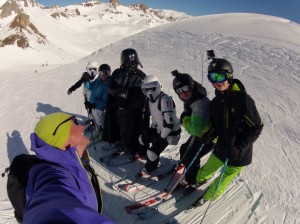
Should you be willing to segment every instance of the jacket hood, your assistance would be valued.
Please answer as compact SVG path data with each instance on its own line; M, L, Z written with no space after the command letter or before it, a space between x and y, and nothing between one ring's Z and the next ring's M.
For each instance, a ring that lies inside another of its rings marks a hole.
M75 146L74 147L70 147L68 150L64 151L49 145L41 139L34 133L33 132L30 136L31 142L31 151L35 152L37 157L39 158L50 162L59 164L64 167L71 167L69 166L81 167L79 155Z

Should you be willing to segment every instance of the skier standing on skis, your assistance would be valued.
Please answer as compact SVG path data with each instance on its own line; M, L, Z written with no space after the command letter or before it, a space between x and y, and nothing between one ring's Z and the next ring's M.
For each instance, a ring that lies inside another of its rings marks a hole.
M92 116L95 122L96 128L100 135L103 129L104 119L104 112L106 108L106 104L108 96L108 91L111 81L111 69L109 65L107 64L101 64L99 67L99 74L97 79L93 82L89 82L86 84L86 88L91 91L90 99L84 103L86 107L89 111L89 113L92 113Z
M207 96L207 92L205 88L199 83L192 78L189 74L184 73L180 73L176 70L171 73L175 77L173 81L173 88L176 93L180 99L184 102L184 109L180 117L181 125L186 129L187 133L191 135L185 143L181 145L180 150L180 159L184 161L181 162L187 167L193 159L202 144L206 144L200 153L195 160L190 168L185 175L185 181L180 184L185 185L190 185L190 190L194 189L195 185L195 180L200 164L200 158L210 151L212 147L211 143L207 142L205 135L210 129L211 126L209 120L209 107L210 101Z
M143 152L142 155L146 153L147 161L144 168L138 174L138 176L142 176L147 173L157 168L159 164L159 156L162 151L169 145L177 145L180 138L181 129L179 120L176 115L175 103L172 98L172 97L164 93L161 89L161 85L157 77L153 75L148 75L144 80L141 87L144 94L147 97L145 103L144 107L143 120L143 126L142 133L139 137L139 142L142 147ZM150 116L153 123L150 126ZM151 147L148 146L151 142Z
M133 158L138 149L138 137L141 133L141 129L142 111L145 99L145 97L141 89L142 80L146 77L145 73L138 69L138 65L142 66L137 53L134 49L129 48L122 51L121 56L121 66L112 73L112 82L109 89L109 95L107 105L107 110L105 114L103 139L111 143L116 143L120 140L121 144L117 149L120 154L127 150L132 154Z
M98 63L95 61L89 61L86 67L86 71L82 74L81 78L73 85L68 89L67 94L70 95L71 95L73 91L74 91L80 87L84 84L83 93L85 96L86 94L89 100L90 95L90 91L87 89L85 85L89 82L90 82L96 79L97 78L98 70Z
M231 64L226 59L214 58L208 67L208 79L212 84L215 89L215 96L211 102L210 111L210 119L212 127L215 131L215 136L218 136L217 144L207 163L198 171L196 181L200 184L209 179L214 172L224 165L226 158L230 159L224 173L224 174L214 198L213 197L219 178L216 179L199 201L199 205L203 205L206 201L213 200L222 194L231 181L239 174L243 167L252 163L253 144L259 136L263 128L263 124L259 114L256 108L254 100L247 94L244 85L237 79L233 79L233 69Z

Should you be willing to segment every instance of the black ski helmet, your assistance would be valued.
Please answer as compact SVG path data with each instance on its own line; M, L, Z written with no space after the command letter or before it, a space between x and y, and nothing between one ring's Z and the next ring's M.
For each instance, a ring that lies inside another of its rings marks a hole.
M111 72L111 69L109 65L107 64L102 64L100 65L98 70L101 71L107 71Z
M174 73L174 70L172 73L175 77L173 81L173 88L176 93L177 93L176 90L184 86L188 86L190 88L188 89L193 89L194 85L194 81L192 77L188 74L184 73L178 73L176 70L177 74Z
M98 68L100 76L107 75L105 76L110 76L111 74L111 69L109 65L107 64L102 64L99 66L99 70Z
M228 81L231 82L233 78L233 69L231 63L224 59L218 58L216 58L211 61L208 67L208 73L217 72L226 72Z
M123 65L127 67L137 67L139 64L142 68L143 67L138 57L138 55L135 49L129 48L128 49L124 49L121 54L121 65Z

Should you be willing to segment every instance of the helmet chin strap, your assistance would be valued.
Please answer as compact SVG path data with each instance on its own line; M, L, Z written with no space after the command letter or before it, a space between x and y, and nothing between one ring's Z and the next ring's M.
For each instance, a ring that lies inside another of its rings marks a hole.
M157 96L155 99L151 93L149 97L147 96L150 101L150 102L154 103L158 98L163 93L161 92ZM150 98L149 98L150 97Z

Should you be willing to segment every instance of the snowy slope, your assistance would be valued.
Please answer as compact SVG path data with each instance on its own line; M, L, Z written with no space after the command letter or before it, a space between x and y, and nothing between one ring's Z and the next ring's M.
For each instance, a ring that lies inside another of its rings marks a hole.
M234 76L244 83L248 92L255 100L265 125L262 134L255 144L253 163L245 169L237 179L237 183L246 183L245 188L233 199L214 204L211 211L221 205L213 214L208 216L204 223L300 223L300 183L299 179L300 167L300 128L299 101L300 77L300 25L275 17L254 14L226 14L199 17L164 25L135 35L95 51L93 54L77 62L54 69L34 74L19 66L17 71L1 74L2 78L0 120L2 127L0 131L2 153L0 169L4 169L15 155L29 151L30 144L29 136L39 118L44 115L58 110L74 113L82 118L86 114L82 101L82 94L79 89L70 96L66 94L67 89L78 80L89 59L97 59L99 63L108 63L114 68L119 67L119 56L122 49L132 47L136 49L147 75L154 74L160 77L164 90L173 96L180 114L182 110L182 104L172 89L172 79L170 72L175 69L191 74L198 81L202 82L202 62L203 64L203 84L208 90L210 99L214 96L213 88L205 77L208 61L204 58L207 50L214 49L217 56L227 58L234 66ZM104 166L97 160L100 154L108 153L104 150L105 143L96 146L98 151L90 150L94 165L100 177L104 200L104 213L117 223L154 223L150 220L145 222L138 220L136 216L125 214L124 206L146 197L150 193L157 192L165 187L166 182L162 181L146 190L133 195L111 190L111 183L127 175L132 175L143 165L139 163L112 169ZM0 178L0 223L15 223L12 210L5 191L6 178ZM201 210L196 210L189 214L181 213L172 218L172 223L197 223L201 218ZM178 147L164 151L162 160L165 165L161 169L165 169L178 158ZM151 219L158 223L168 218L164 214L171 210L161 208L161 220ZM183 133L181 143L186 140L187 134Z

